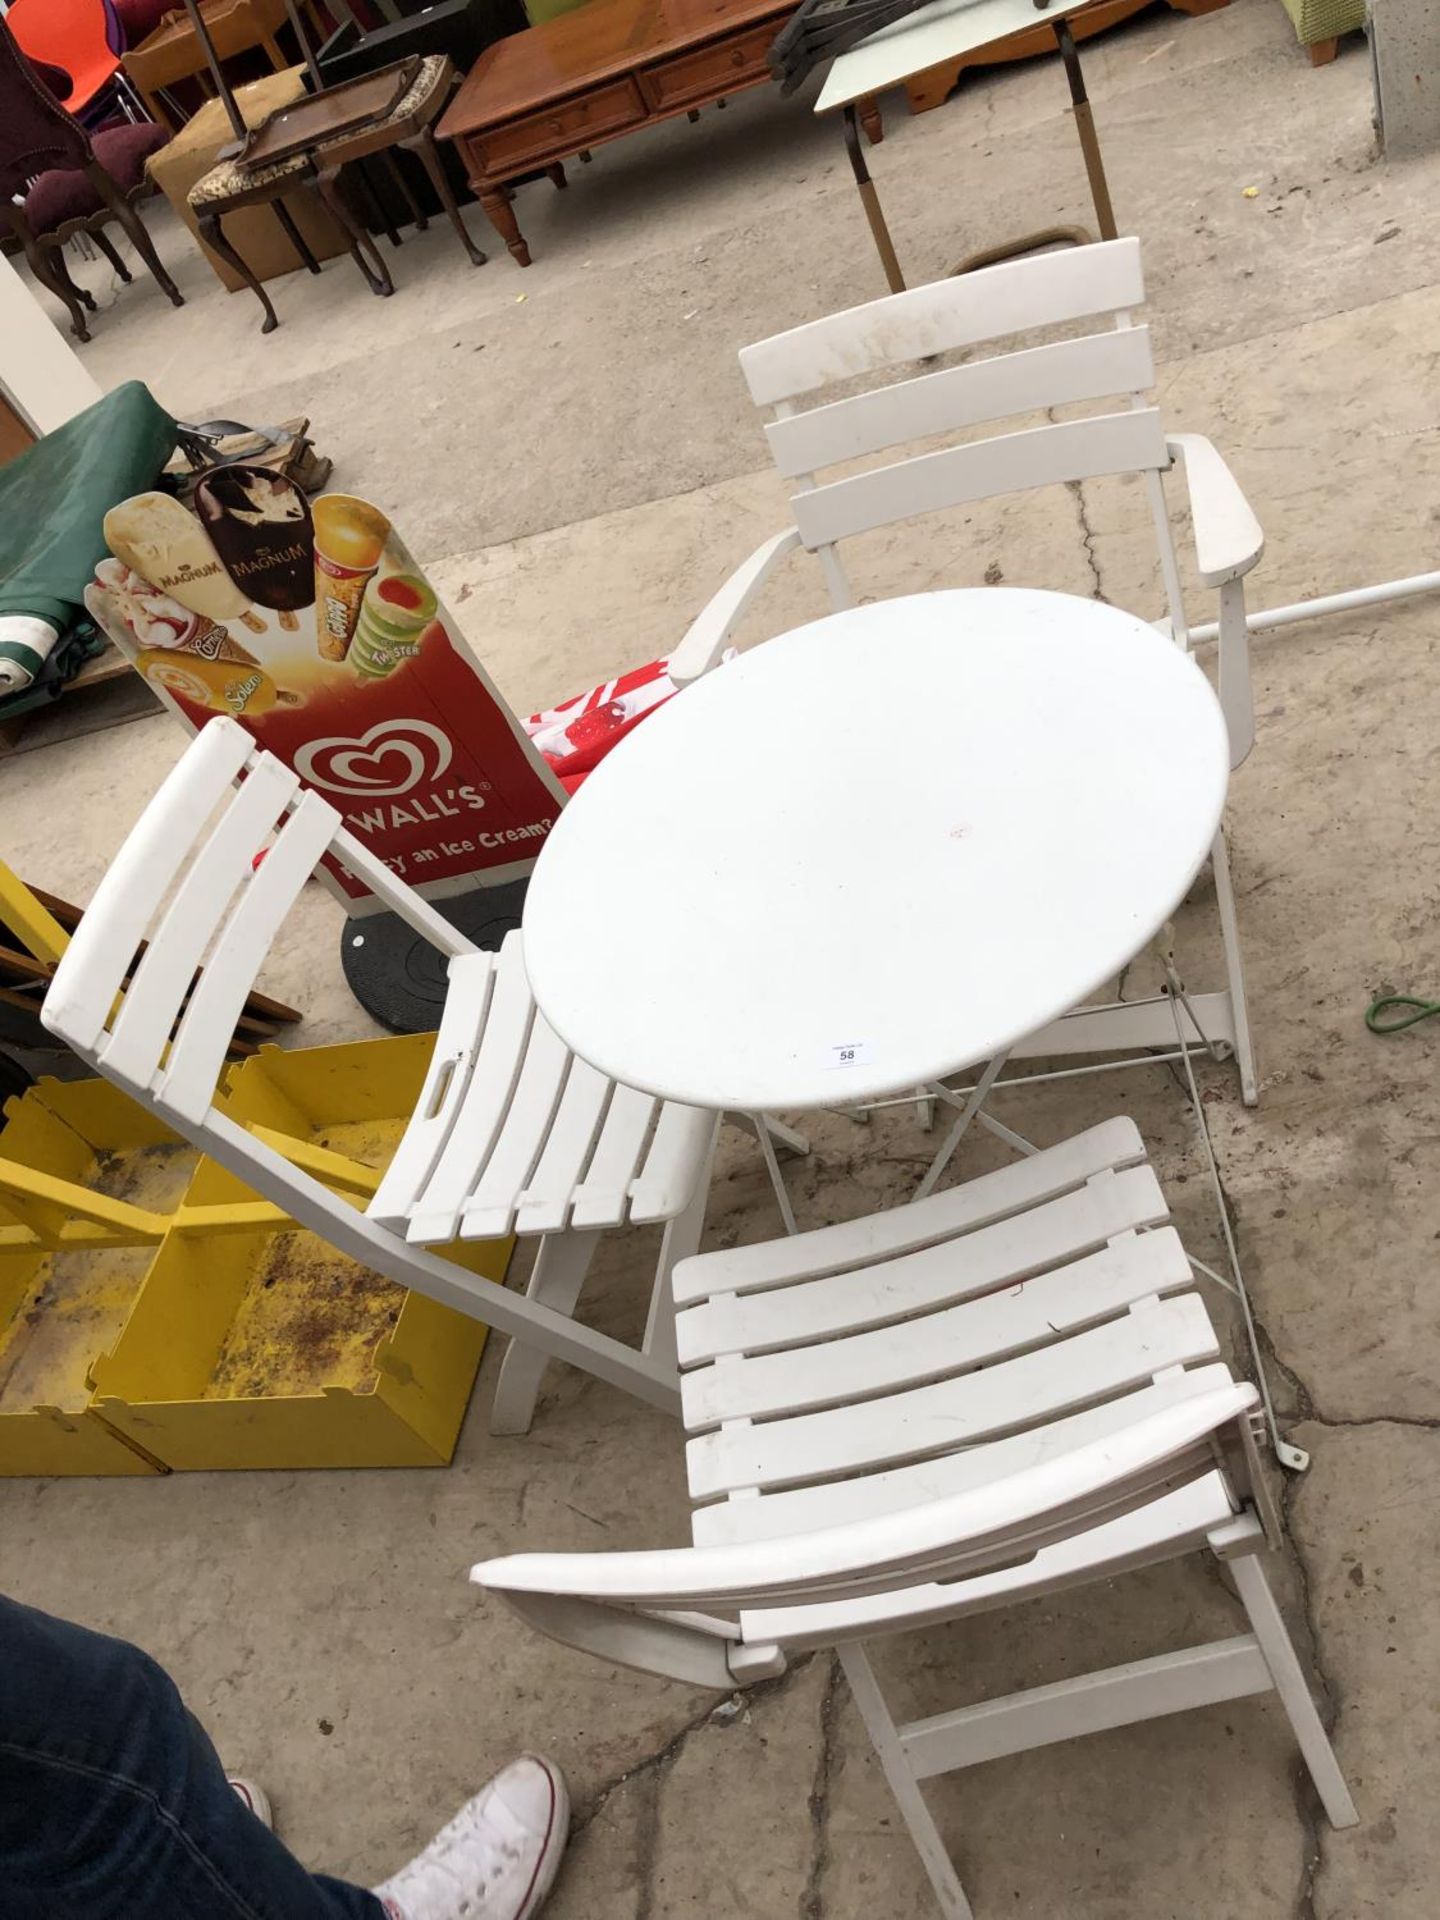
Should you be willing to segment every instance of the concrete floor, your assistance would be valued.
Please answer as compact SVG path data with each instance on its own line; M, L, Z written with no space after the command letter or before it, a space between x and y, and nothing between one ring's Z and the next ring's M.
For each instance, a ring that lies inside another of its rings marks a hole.
M1440 759L1426 717L1437 603L1427 600L1279 632L1256 644L1260 733L1229 810L1264 1083L1260 1107L1244 1110L1228 1070L1207 1069L1207 1105L1286 1416L1315 1464L1284 1490L1296 1557L1278 1578L1364 1818L1342 1836L1323 1826L1274 1705L1250 1700L1010 1760L935 1784L932 1800L981 1916L1429 1917L1440 1860L1440 1628L1435 1611L1440 1345L1433 1307L1440 1187L1426 1172L1440 1140L1434 1033L1371 1038L1362 1008L1384 986L1440 987ZM533 1435L499 1442L485 1432L497 1340L450 1471L0 1484L0 1587L144 1643L170 1666L229 1759L269 1784L284 1834L307 1861L363 1880L402 1860L490 1768L523 1743L552 1751L573 1781L577 1832L550 1910L560 1920L665 1920L733 1913L834 1920L935 1911L842 1685L823 1658L718 1717L712 1697L622 1674L539 1642L464 1581L474 1559L518 1544L587 1547L680 1541L686 1521L678 1434L595 1381L555 1372ZM562 196L541 183L519 197L537 264L522 275L501 249L476 273L439 228L405 242L392 301L373 301L344 262L274 287L283 328L264 340L248 297L224 297L173 222L149 222L189 301L177 314L143 281L104 302L86 358L103 383L143 376L172 411L265 421L307 410L338 479L386 501L509 697L526 708L663 649L732 566L785 516L734 361L741 343L882 290L836 131L765 92L598 155ZM1196 21L1158 9L1085 51L1121 229L1143 236L1166 417L1218 440L1268 529L1259 605L1430 567L1439 498L1437 164L1380 165L1372 150L1364 43L1312 71L1275 0L1242 0ZM931 278L973 247L1085 207L1060 70L1049 62L1001 73L919 120L894 103L872 164L910 277ZM1236 1629L1224 1588L1187 1564L922 1638L886 1661L901 1700L943 1705ZM1159 611L1153 554L1133 488L1106 482L936 520L862 544L856 575L874 594L1005 577ZM0 762L5 851L21 871L83 901L182 738L161 718ZM1217 1237L1184 1100L1162 1071L1004 1096L996 1110L1042 1141L1127 1110L1151 1138L1192 1250L1213 1262ZM863 1133L824 1119L793 1185L804 1225L901 1199L927 1148L905 1114ZM336 908L318 893L295 918L265 983L308 1009L303 1039L367 1031L338 974ZM728 1140L708 1231L758 1239L777 1224L751 1149ZM594 1297L596 1322L633 1335L653 1242L640 1235L609 1246ZM795 561L754 634L822 610L816 579ZM1185 915L1193 978L1211 956L1203 900Z

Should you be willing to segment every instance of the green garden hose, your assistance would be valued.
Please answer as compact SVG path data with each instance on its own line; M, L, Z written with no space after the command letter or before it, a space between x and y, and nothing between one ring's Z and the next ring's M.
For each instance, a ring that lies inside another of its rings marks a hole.
M1431 1001L1404 994L1387 994L1378 998L1365 1010L1365 1024L1371 1032L1384 1035L1397 1033L1440 1013L1440 1001ZM1390 1009L1403 1009L1398 1018L1383 1018Z

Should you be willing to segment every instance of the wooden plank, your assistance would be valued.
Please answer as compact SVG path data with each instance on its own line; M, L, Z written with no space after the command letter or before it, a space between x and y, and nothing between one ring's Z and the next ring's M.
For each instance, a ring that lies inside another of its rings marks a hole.
M449 959L446 997L426 1076L407 1127L367 1213L371 1220L401 1234L444 1146L469 1086L476 1053L485 1024L496 967L496 956L486 950Z
M518 1200L540 1158L561 1101L572 1054L537 1009L533 1020L525 1056L499 1140L463 1208L460 1226L461 1238L500 1238L512 1231Z
M863 1218L773 1241L709 1253L681 1264L675 1274L676 1299L682 1305L716 1295L787 1284L791 1281L839 1273L925 1247L1080 1187L1095 1174L1144 1160L1144 1143L1133 1120L1118 1116L1057 1145L923 1200Z
M1103 475L1164 468L1170 461L1157 409L1149 408L1047 425L948 448L797 493L790 504L804 544L812 550L865 531L949 507L1046 485L1079 481Z
M776 1539L900 1512L1021 1472L1113 1434L1165 1407L1229 1383L1229 1368L1219 1362L1172 1373L1138 1390L998 1440L921 1461L845 1479L727 1499L698 1507L691 1518L696 1546Z
M893 365L995 340L1031 329L1127 310L1143 302L1144 288L1139 241L1133 237L1002 264L945 279L816 320L742 349L739 358L754 403L767 406Z
M340 815L314 791L305 791L240 897L218 940L181 1020L166 1068L155 1089L160 1105L192 1124L200 1124L213 1101L228 1042L253 981L286 915L333 838ZM84 936L88 917L76 940Z
M197 853L160 921L131 980L100 1057L104 1067L132 1085L147 1081L158 1065L201 962L238 889L249 880L255 857L300 786L297 774L268 754L257 763ZM210 965L223 965L230 933L227 928ZM261 871L268 867L278 847L267 855Z
M1268 1690L1274 1684L1254 1634L1246 1634L1075 1677L903 1725L898 1730L901 1745L917 1777L923 1779L1045 1745Z
M455 1237L462 1209L498 1142L527 1047L534 1010L520 939L512 933L503 944L473 1070L443 1149L411 1213L406 1233L412 1244L442 1243Z
M691 1496L699 1500L739 1488L793 1485L957 1449L1137 1387L1162 1370L1216 1359L1219 1347L1203 1303L1193 1292L1129 1314L1117 1321L981 1372L846 1407L700 1434L690 1442L687 1455ZM688 1406L692 1376L681 1383L688 1427Z
M1105 1176L1043 1205L883 1263L753 1294L722 1296L678 1315L679 1355L685 1366L723 1355L762 1355L924 1317L1005 1288L1015 1295L1035 1276L1094 1254L1116 1236L1163 1225L1169 1212L1154 1171L1145 1166ZM1098 1286L1110 1267L1189 1278L1189 1268L1177 1235L1154 1235L1154 1250L1127 1244L1085 1270Z
M686 1399L687 1418L697 1425L845 1404L995 1363L1111 1320L1148 1296L1175 1292L1194 1284L1189 1262L1177 1234L1165 1232L1127 1236L1099 1253L979 1299L854 1336L729 1362L697 1373Z

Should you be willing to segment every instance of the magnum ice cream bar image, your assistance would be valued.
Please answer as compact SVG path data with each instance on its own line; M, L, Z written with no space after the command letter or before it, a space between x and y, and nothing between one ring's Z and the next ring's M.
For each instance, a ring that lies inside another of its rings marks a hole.
M250 597L232 581L204 527L175 497L152 491L131 497L106 513L102 529L112 555L154 587L187 609L217 623L237 618L253 631L264 632L264 622L251 610Z
M362 679L381 679L419 651L422 633L438 613L435 592L418 573L376 573L366 588L348 661Z
M344 494L325 494L313 506L316 631L317 645L322 658L335 661L345 660L356 631L367 586L376 574L392 526L387 517L367 501Z
M279 626L291 632L297 630L296 610L309 606L315 596L312 518L305 497L290 479L263 468L239 464L218 468L196 483L195 502L202 522L232 583L258 605L279 612Z

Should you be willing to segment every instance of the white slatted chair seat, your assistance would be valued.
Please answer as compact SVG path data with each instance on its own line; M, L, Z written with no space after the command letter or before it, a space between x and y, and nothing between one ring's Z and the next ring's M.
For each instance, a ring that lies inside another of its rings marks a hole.
M432 1060L414 1114L367 1212L372 1220L418 1244L604 1228L668 1221L684 1210L702 1175L715 1125L712 1113L656 1100L607 1079L572 1054L537 1010L525 972L522 934L509 933L499 954L473 953L451 960L447 998Z
M772 1243L691 1257L674 1272L694 1544L683 1550L588 1555L522 1555L477 1566L472 1578L502 1593L534 1627L610 1660L702 1684L729 1687L779 1672L800 1651L834 1646L946 1916L966 1920L971 1912L918 1784L929 1776L1063 1738L1272 1688L1279 1691L1318 1789L1336 1825L1357 1818L1259 1563L1264 1505L1250 1425L1256 1390L1232 1377L1134 1123L1121 1119L911 1206ZM890 1717L863 1642L1108 1577L1199 1550L1231 1560L1249 1627L1230 1638L901 1725Z
M366 1265L512 1335L498 1383L491 1425L508 1433L528 1428L547 1358L563 1358L668 1410L679 1411L670 1270L700 1244L716 1116L654 1100L608 1081L574 1058L533 1007L518 932L495 955L477 950L345 829L339 813L229 719L215 719L196 738L146 808L99 887L47 993L42 1020L82 1057L291 1217ZM450 988L421 1100L366 1212L228 1116L223 1091L226 1045L272 942L306 880L331 855L449 958ZM639 1351L576 1323L572 1316L599 1232L646 1221L666 1223L645 1339ZM504 1239L513 1232L543 1236L524 1298L425 1250L456 1239Z
M669 660L672 677L682 686L718 665L777 565L801 546L815 555L836 612L857 603L839 548L855 535L984 499L1126 473L1141 478L1151 519L1167 604L1160 628L1187 649L1191 639L1165 488L1167 473L1182 479L1190 510L1195 572L1219 597L1219 693L1236 767L1254 745L1254 720L1243 580L1264 552L1262 529L1216 448L1199 435L1167 433L1149 396L1156 377L1149 329L1135 318L1145 294L1139 241L1129 237L988 267L829 314L741 349L739 362L777 470L790 487L792 524L745 559L693 621ZM1078 1054L1122 1055L1175 1047L1174 1006L1162 995L1077 1009L1012 1049L1018 1059ZM1214 843L1213 866L1227 971L1224 989L1188 993L1183 1014L1187 1041L1233 1050L1247 1104L1259 1097L1224 834ZM1066 336L1032 344L1030 335L1059 330ZM968 355L958 366L939 363L959 349ZM1086 408L1082 418L1057 417L1060 409Z

